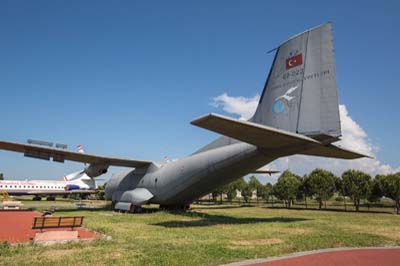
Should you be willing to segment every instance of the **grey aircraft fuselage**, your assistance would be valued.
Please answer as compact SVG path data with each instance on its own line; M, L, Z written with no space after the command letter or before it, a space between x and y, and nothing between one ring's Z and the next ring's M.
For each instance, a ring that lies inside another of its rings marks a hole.
M131 169L115 173L106 187L106 196L116 201L121 196L124 191L139 188L146 188L155 196L148 202L163 205L177 205L188 204L196 199L209 193L217 187L244 176L276 159L283 155L277 155L268 154L260 148L243 142L239 142L234 144L210 150L197 153L174 162L165 164L158 168L154 164L145 169Z

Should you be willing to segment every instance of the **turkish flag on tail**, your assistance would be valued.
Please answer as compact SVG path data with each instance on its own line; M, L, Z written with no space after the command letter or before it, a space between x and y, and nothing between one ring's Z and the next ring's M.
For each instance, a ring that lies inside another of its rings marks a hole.
M293 56L287 59L286 60L286 70L288 70L289 69L303 64L302 54L300 52L300 54Z

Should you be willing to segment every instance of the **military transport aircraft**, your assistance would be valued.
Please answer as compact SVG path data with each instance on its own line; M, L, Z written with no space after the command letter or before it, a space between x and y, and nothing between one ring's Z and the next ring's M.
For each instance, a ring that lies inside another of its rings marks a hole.
M115 209L124 210L134 210L145 203L157 203L163 208L178 208L185 209L192 201L233 180L254 172L261 167L281 157L298 154L347 159L354 159L368 156L341 148L332 144L340 140L341 133L331 27L329 22L294 36L284 42L275 49L275 56L257 108L253 117L247 122L216 114L208 114L193 120L192 124L224 135L185 158L165 164L160 164L154 161L138 160L85 154L58 149L42 147L5 141L0 141L0 149L24 153L32 157L56 161L68 160L88 163L85 172L90 178L106 173L109 166L123 166L129 168L114 174L106 186L106 196L113 201Z

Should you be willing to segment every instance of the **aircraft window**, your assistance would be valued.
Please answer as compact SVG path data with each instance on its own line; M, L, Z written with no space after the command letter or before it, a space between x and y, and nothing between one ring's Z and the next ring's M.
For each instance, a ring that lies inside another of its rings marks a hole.
M7 185L4 186L7 188Z
M26 188L25 184L23 187Z
M2 188L2 185L0 185L0 188Z

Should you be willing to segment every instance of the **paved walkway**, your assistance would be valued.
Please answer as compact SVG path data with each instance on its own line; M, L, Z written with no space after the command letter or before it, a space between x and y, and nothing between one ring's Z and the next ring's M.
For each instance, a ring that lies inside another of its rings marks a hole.
M31 229L33 222L33 218L36 217L41 216L41 213L37 212L27 211L0 211L0 242L16 243L31 242L35 235L38 230ZM83 239L91 238L100 237L100 235L86 230L82 228L75 228L78 232L78 238ZM46 231L54 230L58 231L63 230L72 230L69 228L64 228L60 229L47 229Z
M295 254L280 258L262 259L229 264L229 266L309 266L400 266L400 247L394 247L382 248L378 247L376 248L365 248L343 249L334 249L320 250Z

